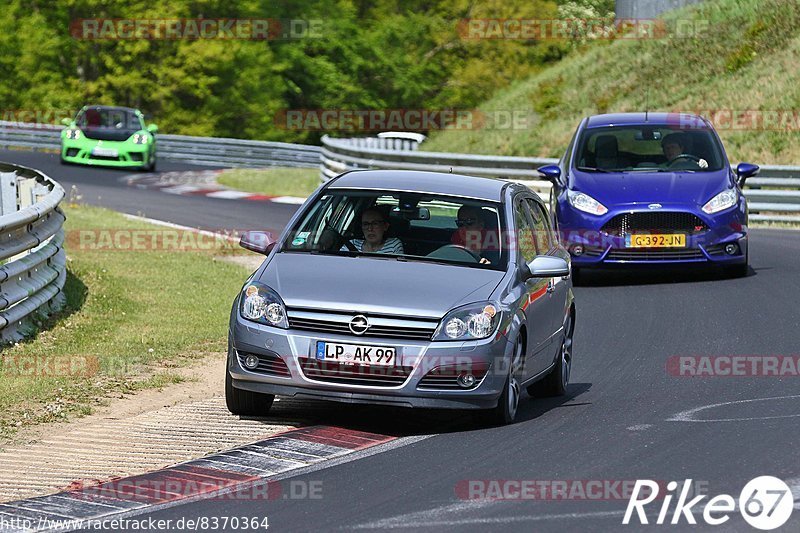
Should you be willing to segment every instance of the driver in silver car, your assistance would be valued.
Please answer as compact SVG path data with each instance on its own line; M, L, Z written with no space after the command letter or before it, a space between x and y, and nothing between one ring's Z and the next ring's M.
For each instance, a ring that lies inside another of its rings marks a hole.
M453 234L451 238L451 243L465 248L480 256L479 264L491 264L490 259L484 256L484 251L497 246L488 246L491 238L496 236L486 229L482 211L479 207L467 205L462 205L457 212L456 224L458 228Z

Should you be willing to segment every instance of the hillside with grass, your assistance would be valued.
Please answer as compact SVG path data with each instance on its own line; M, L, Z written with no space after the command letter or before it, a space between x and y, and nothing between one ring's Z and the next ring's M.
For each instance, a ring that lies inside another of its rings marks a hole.
M699 26L695 37L670 36L665 38L600 40L591 41L562 61L501 90L479 107L483 111L509 111L530 113L534 118L525 128L435 132L424 145L425 150L528 156L560 157L580 119L587 115L609 112L643 111L647 104L651 111L681 111L700 112L715 122L732 161L746 160L759 163L800 164L800 21L800 2L793 0L710 0L705 3L665 15L666 28L674 28L682 20L708 21ZM739 120L730 120L732 110L740 112Z

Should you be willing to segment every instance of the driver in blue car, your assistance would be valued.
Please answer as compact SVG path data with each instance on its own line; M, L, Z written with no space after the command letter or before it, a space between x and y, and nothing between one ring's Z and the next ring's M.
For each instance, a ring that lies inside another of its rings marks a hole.
M683 133L672 133L662 138L662 148L666 161L663 167L675 167L677 163L682 163L689 168L708 168L708 164L706 160L697 157L687 152L688 147L688 143Z
M480 257L479 263L484 264L491 264L492 251L498 250L496 234L486 228L482 210L476 206L464 205L458 209L456 224L458 228L453 234L451 238L451 243L455 245L461 246L473 252Z

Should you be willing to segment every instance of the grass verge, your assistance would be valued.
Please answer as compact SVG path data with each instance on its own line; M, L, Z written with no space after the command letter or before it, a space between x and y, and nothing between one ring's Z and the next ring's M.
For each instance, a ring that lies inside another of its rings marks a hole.
M232 169L223 171L218 177L218 183L237 190L273 196L287 196L308 197L319 185L319 170L315 168L272 168L268 169Z
M223 354L226 349L226 331L231 302L249 272L243 267L215 259L221 252L218 246L197 246L195 240L169 241L165 233L174 230L130 220L115 212L95 207L73 206L66 208L68 275L65 289L66 309L52 318L35 337L3 348L0 369L0 439L5 440L26 425L67 419L73 415L89 414L98 401L144 388L158 388L183 380L174 369L210 354ZM133 235L143 236L142 246L134 245ZM163 240L164 244L151 246L153 235Z
M505 127L435 132L423 145L423 150L525 156L561 157L579 121L585 116L600 113L652 110L700 112L715 123L732 162L747 161L763 164L796 164L800 157L800 128L797 103L800 99L800 70L796 66L800 48L800 38L796 29L800 24L800 2L781 0L710 0L688 8L665 14L667 27L675 27L683 21L697 21L694 34L650 39L623 39L592 42L553 66L500 91L478 107L491 115L492 111L519 112L533 118L519 128Z

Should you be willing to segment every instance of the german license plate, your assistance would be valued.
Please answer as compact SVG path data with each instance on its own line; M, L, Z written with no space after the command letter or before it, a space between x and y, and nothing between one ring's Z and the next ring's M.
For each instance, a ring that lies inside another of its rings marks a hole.
M118 150L114 149L104 148L100 147L96 147L92 149L92 155L104 157L118 157Z
M360 345L356 345L317 341L316 348L316 359L320 361L333 361L341 363L347 363L364 365L369 366L394 366L396 359L396 350L392 347L383 347Z
M625 246L628 248L654 248L677 247L686 247L686 234L634 234L632 235L626 235Z

